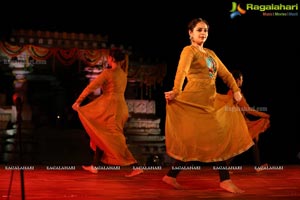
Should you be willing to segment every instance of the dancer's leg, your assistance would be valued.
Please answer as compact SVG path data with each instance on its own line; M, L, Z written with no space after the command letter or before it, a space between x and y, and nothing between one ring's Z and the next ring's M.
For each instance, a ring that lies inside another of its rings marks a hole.
M176 161L169 171L167 173L163 178L162 181L170 185L176 189L182 189L182 187L176 180L176 178L181 171L183 166L184 167L186 164L186 163L182 161L176 160Z
M103 153L103 151L97 147L96 146L96 151L94 153L92 164L94 166L98 166L101 162L100 161L102 157Z
M253 155L254 159L255 167L257 167L261 166L260 154L258 145L258 141L256 140L254 140L254 145L252 147Z
M138 163L134 163L136 164L132 164L131 166L133 170L132 169L131 173L125 175L125 177L133 177L143 173L145 171L142 169L140 169Z
M219 169L220 187L225 190L232 193L243 193L244 191L239 188L231 181L229 171L226 167L228 166L226 161L221 161L223 162L216 162L217 166L221 166L225 168L224 169Z
M258 137L256 138L254 138L254 145L252 147L253 154L255 166L254 168L256 172L260 172L264 170L268 167L268 164L267 163L263 164L261 164L260 154L258 142Z
M96 149L94 153L92 164L88 166L82 166L83 169L87 171L90 171L92 173L97 174L98 172L96 165L97 167L100 163L101 158L103 154L103 151L97 147L96 148Z

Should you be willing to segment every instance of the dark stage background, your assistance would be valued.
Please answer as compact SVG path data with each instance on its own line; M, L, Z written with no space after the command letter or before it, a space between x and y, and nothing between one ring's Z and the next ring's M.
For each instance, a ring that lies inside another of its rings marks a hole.
M189 43L187 24L192 18L200 17L206 19L210 25L209 36L205 46L215 51L218 56L229 69L239 68L244 72L244 81L243 92L252 107L267 107L267 111L271 116L271 128L260 137L260 144L262 159L272 164L286 164L299 163L300 143L298 125L298 116L299 110L297 92L299 92L298 84L299 80L297 72L299 52L299 10L295 11L298 16L263 16L258 12L248 12L231 20L230 13L233 1L184 1L180 3L166 3L151 1L141 1L136 3L126 2L94 2L83 1L78 6L75 2L65 3L70 5L64 7L61 3L47 2L31 5L27 1L13 5L8 5L1 8L2 21L0 27L1 35L7 37L12 29L26 29L88 33L108 35L110 43L121 44L126 47L132 46L133 50L148 57L158 59L167 63L168 69L163 86L156 94L158 102L158 113L163 120L165 114L163 92L171 89L181 49ZM256 2L260 4L275 3L294 4L299 1L240 1L242 6L246 3ZM221 93L225 88L220 82L218 86ZM4 15L3 9L11 10Z

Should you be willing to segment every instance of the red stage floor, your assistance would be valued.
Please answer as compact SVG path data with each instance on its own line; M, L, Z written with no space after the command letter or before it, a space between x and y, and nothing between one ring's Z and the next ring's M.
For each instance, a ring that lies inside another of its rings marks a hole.
M102 170L95 174L82 170L80 166L28 166L22 173L18 170L10 170L15 166L7 165L0 165L0 199L9 199L13 200L20 199L41 199L46 200L50 199L91 200L112 200L116 199L121 200L125 200L133 199L137 200L146 199L152 200L177 199L191 200L198 199L207 199L211 200L222 199L254 200L255 199L263 200L290 199L300 199L300 165L273 166L274 169L268 169L257 173L252 166L243 166L241 170L234 170L230 178L246 193L238 194L233 194L225 191L219 188L218 177L218 172L209 166L204 166L199 169L191 171L186 170L181 172L178 178L178 182L182 184L185 188L184 190L175 190L161 181L168 168L164 168L156 170L147 170L142 174L138 176L127 179L124 175L130 172L129 168L110 170ZM60 170L53 170L52 167L60 167ZM23 182L20 175L23 174ZM25 184L23 188L21 183Z

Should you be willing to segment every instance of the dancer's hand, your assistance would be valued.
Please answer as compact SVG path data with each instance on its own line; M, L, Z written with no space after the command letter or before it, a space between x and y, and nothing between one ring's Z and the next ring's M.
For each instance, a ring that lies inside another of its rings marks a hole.
M266 113L262 113L262 117L265 118L270 118L270 115Z
M242 95L240 91L236 91L235 93L234 91L234 97L235 101L239 102L240 100L241 102L242 96Z
M76 102L72 105L72 109L76 111L77 111L80 106L80 103Z
M175 97L175 93L173 91L169 91L164 93L165 94L165 98L167 102L172 101Z

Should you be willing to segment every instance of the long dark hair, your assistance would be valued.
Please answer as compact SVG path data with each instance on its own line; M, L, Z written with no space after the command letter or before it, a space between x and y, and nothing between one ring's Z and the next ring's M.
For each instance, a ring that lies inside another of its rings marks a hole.
M121 62L121 67L126 74L128 71L128 55L123 49L117 48L111 48L109 52L109 57L110 55L113 59L114 57L115 62Z
M241 78L241 76L243 76L242 72L241 71L237 69L233 69L232 71L231 69L231 72L235 80L237 80Z

